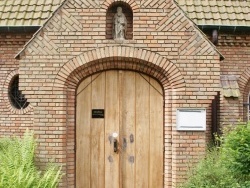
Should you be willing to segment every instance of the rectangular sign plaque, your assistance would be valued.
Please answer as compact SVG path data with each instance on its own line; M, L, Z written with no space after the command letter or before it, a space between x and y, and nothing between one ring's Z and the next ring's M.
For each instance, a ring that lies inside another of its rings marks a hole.
M92 109L92 118L104 118L104 109Z
M206 109L202 108L179 108L181 109L177 109L177 119L176 117L177 125L177 130L182 131L205 131L206 129Z

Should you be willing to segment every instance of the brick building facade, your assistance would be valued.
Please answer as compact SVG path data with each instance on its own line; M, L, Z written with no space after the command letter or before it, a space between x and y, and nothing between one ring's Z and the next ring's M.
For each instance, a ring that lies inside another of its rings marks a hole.
M116 1L68 0L49 3L51 13L44 17L41 15L36 18L34 13L32 18L23 19L23 26L14 27L9 18L2 16L1 24L0 81L1 87L0 110L1 136L15 134L20 135L28 128L35 131L38 140L37 161L41 167L52 159L63 165L64 176L61 187L81 187L78 173L82 173L77 167L81 164L77 144L81 146L78 129L81 123L77 123L79 118L78 111L80 102L77 91L83 82L102 73L108 74L111 69L119 73L133 72L137 76L142 76L161 96L164 101L150 101L148 108L153 109L158 103L163 106L162 112L156 112L160 115L150 124L149 132L153 133L160 126L161 142L163 148L157 150L150 147L148 153L155 151L155 155L162 154L162 169L159 173L161 187L174 187L185 179L188 165L191 161L196 161L204 154L206 145L211 139L211 133L215 132L223 125L236 122L240 119L247 121L250 86L249 82L250 72L250 52L249 19L246 15L236 19L245 21L245 25L226 27L217 24L206 26L192 21L192 15L184 12L190 13L189 4L168 0L162 1L146 0ZM206 109L206 130L200 131L179 131L176 126L178 109L195 110ZM112 20L118 6L122 7L128 22L127 36L125 40L113 40L111 35L112 31ZM97 143L99 150L94 154L99 155L103 152L103 161L97 163L101 165L110 162L110 157L116 158L116 154L107 154L102 149L107 147L105 143L112 132L98 132L98 139L88 141ZM13 81L18 75L19 81L19 97L27 101L25 108L15 106L10 96L10 92ZM98 178L87 183L92 187L104 187L107 174L103 178ZM129 157L130 161L140 155L135 151L140 149L140 143L136 142L141 137L134 130L135 140L134 153ZM130 110L124 112L118 110L119 117L133 118L127 115ZM137 170L133 162L133 170L128 172L138 176ZM109 129L106 120L109 113L105 111L104 125ZM218 39L211 34L214 30L219 31ZM138 123L132 126L136 131L142 124ZM106 99L104 107L96 107L105 109L110 100ZM89 117L89 121L94 125L97 120ZM144 96L143 92L135 100L141 100ZM153 82L158 82L161 89L157 89ZM140 112L143 120L149 115ZM99 174L106 174L106 167L100 166L105 169ZM149 139L153 144L157 143L146 137L142 143ZM28 21L32 24L28 27L24 24ZM111 90L107 84L103 90ZM149 181L143 187L152 186ZM119 142L124 144L123 138L119 138ZM248 1L244 8L250 8ZM95 82L94 78L86 87ZM143 121L136 117L135 122ZM157 113L152 109L149 114ZM158 161L148 162L155 165ZM120 184L125 185L121 177ZM125 103L131 103L129 98ZM149 174L155 171L149 169ZM239 3L244 1L234 1Z

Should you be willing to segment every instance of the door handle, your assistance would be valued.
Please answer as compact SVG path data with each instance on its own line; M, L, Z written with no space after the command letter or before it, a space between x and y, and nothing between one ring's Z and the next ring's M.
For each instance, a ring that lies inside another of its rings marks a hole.
M114 152L117 153L118 153L118 141L115 137L113 142L114 146Z
M118 153L118 141L117 136L118 138L118 133L114 133L112 134L113 138L113 146L114 148L113 149L115 153Z

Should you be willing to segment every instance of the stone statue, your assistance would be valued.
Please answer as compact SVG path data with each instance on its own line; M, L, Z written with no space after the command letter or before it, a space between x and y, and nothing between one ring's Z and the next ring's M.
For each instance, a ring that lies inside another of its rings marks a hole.
M122 11L122 7L118 7L117 9L117 13L115 15L113 19L113 29L112 31L113 39L124 40L126 36L127 24L127 20L123 12Z

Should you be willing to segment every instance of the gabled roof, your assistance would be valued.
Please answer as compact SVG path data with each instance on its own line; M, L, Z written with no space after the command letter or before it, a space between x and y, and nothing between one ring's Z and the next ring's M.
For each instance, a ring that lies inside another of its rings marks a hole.
M250 27L250 18L249 14L250 10L250 0L175 0L186 13L188 17L194 21L197 25L224 26L239 26ZM0 27L23 26L42 26L46 19L48 19L51 15L65 0L0 0Z
M64 0L0 0L0 27L3 26L9 26L7 27L16 26L41 26L59 6Z
M197 25L210 26L244 26L250 27L250 1L248 0L176 0L176 1L180 6L187 14L190 19L194 21Z

